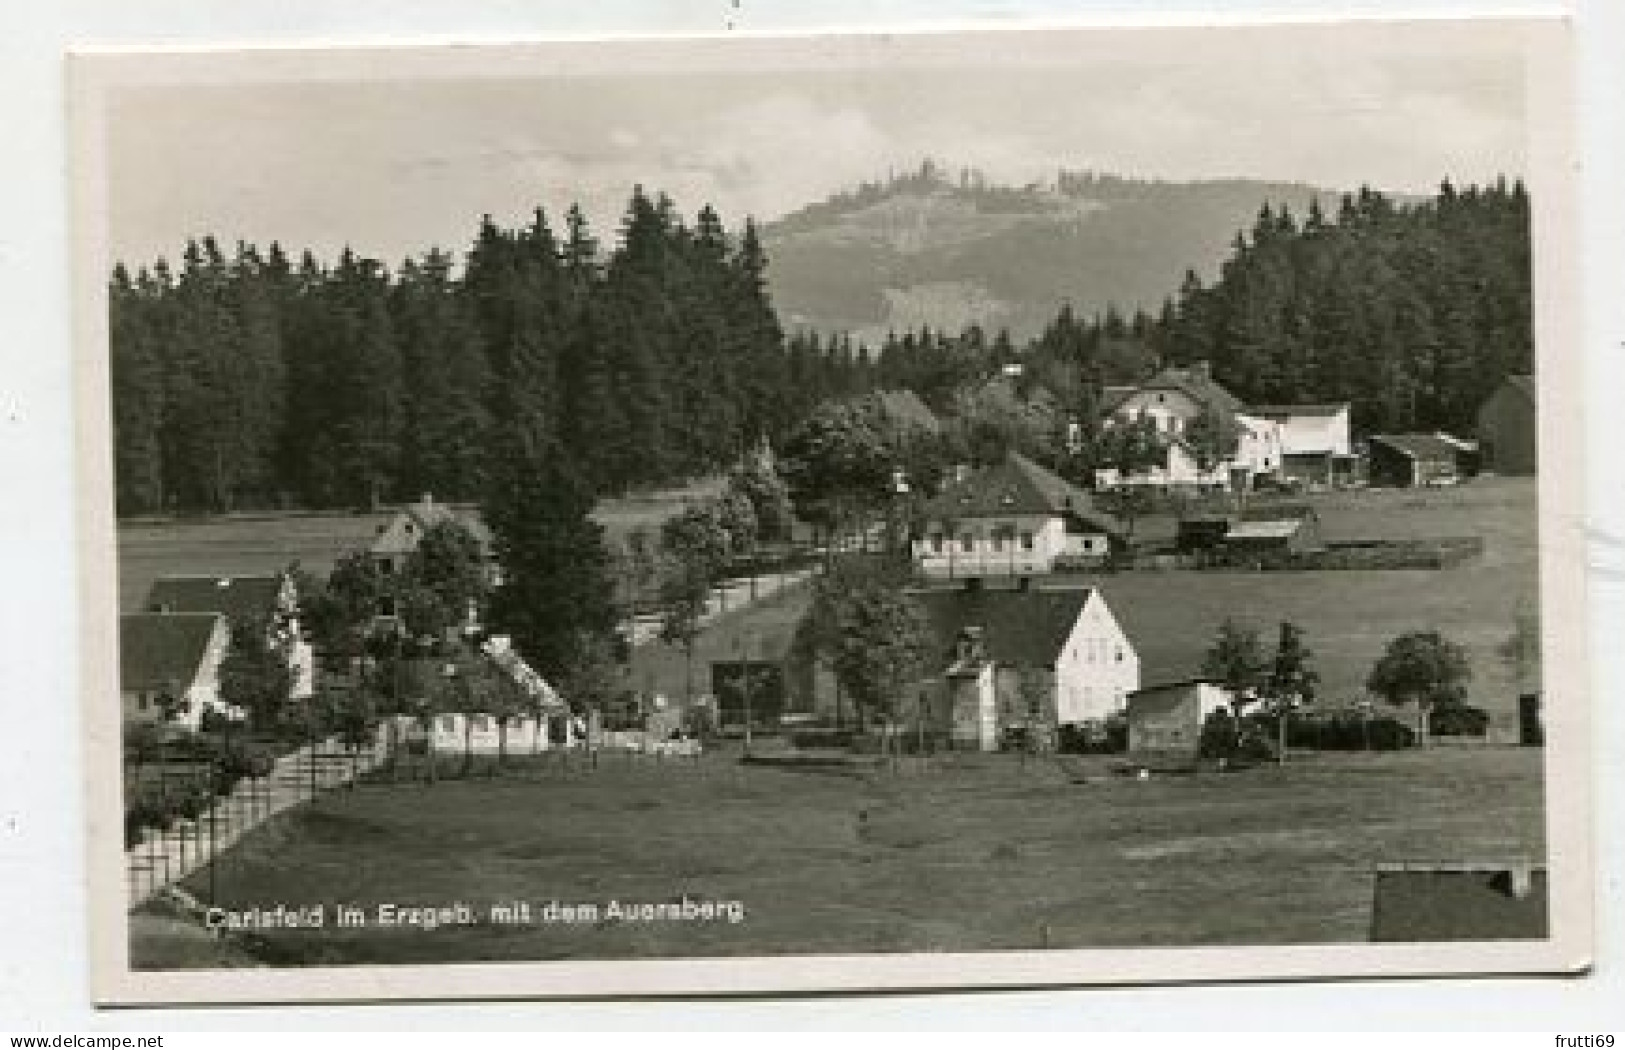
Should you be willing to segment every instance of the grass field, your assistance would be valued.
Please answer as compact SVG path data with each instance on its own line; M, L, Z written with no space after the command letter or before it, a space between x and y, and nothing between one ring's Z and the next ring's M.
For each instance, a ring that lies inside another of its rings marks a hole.
M1327 540L1382 539L1483 535L1486 545L1484 557L1453 569L1311 572L1201 571L1143 571L1048 578L1043 585L1088 584L1100 587L1140 654L1144 684L1170 682L1196 674L1217 628L1228 615L1257 627L1270 647L1278 621L1291 620L1304 628L1322 678L1321 696L1332 703L1359 698L1371 666L1391 638L1407 631L1436 629L1467 648L1472 666L1471 702L1488 710L1497 726L1510 729L1517 717L1514 671L1495 654L1520 615L1538 608L1535 485L1530 479L1485 479L1453 489L1341 492L1313 496ZM806 608L805 589L724 617L708 630L697 649L697 678L703 690L710 659L737 659L736 652L783 637ZM649 646L634 657L634 685L680 696L684 687L683 655L661 646ZM1136 528L1171 531L1171 522L1155 519Z
M1019 762L1010 755L942 756L920 768L818 771L739 765L730 755L712 754L696 765L608 759L594 772L539 766L503 779L364 786L279 816L226 856L217 875L222 908L350 904L374 916L378 905L468 906L477 918L510 901L581 903L738 900L745 921L442 926L431 931L414 928L279 930L249 948L275 963L380 963L1142 945L1229 945L1359 941L1367 938L1374 863L1403 860L1484 860L1543 855L1540 751L1481 748L1471 751L1322 755L1280 768L1141 781L1104 776L1100 758ZM173 948L137 935L135 965L173 965ZM188 888L201 895L208 881L199 874Z
M277 571L296 561L308 570L324 576L339 558L367 546L393 513L332 513L246 515L206 519L144 520L119 523L118 536L120 607L122 611L137 611L155 579L168 574L261 574ZM679 489L601 501L593 515L614 540L639 527L654 527L693 500L714 496L722 490L722 480L709 478Z

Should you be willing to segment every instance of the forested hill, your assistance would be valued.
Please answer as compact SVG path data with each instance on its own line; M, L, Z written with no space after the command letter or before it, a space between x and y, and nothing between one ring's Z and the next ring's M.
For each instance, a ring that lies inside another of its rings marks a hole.
M1311 201L1335 209L1338 194L1300 184L1234 179L1188 182L1151 181L1063 171L1051 183L1018 188L994 186L973 171L950 173L928 162L918 172L862 186L800 210L763 228L763 238L774 264L770 278L774 300L787 327L851 334L875 344L889 331L928 328L955 331L975 322L990 332L1007 327L1018 340L1037 334L1062 301L1070 300L1079 314L1090 315L1112 304L1130 313L1139 308L1155 310L1190 268L1208 280L1215 277L1235 232L1247 226L1265 202L1303 213Z
M115 269L110 288L111 360L119 513L208 512L266 506L355 507L432 492L446 499L478 498L492 453L514 440L549 449L600 494L706 474L726 466L759 437L779 438L824 397L864 389L866 366L845 346L784 339L763 283L767 259L752 225L730 235L709 207L685 222L666 198L634 193L612 251L601 246L576 208L557 234L539 212L525 228L480 225L459 275L448 255L434 251L395 270L348 252L332 263L239 244L229 258L211 238L191 243L179 263Z

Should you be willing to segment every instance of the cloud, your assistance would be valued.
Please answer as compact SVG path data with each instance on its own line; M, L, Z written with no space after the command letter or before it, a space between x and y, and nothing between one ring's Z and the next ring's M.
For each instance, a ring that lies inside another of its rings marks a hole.
M928 157L1014 184L1050 177L1059 166L1174 178L1250 176L1344 188L1363 183L1406 191L1428 190L1442 177L1482 179L1523 169L1522 67L1512 50L1437 44L1402 53L1388 43L1340 49L1272 47L1273 38L1248 38L1235 47L1215 36L1213 47L1119 55L1102 46L1074 61L909 67L881 62L854 69L812 67L781 73L678 74L196 87L184 92L131 92L112 121L112 243L121 257L137 261L175 252L185 236L203 233L333 251L345 242L392 260L435 244L461 251L482 214L523 222L538 204L554 214L579 201L604 240L610 240L633 184L667 193L687 215L709 202L733 225L749 214L765 220Z

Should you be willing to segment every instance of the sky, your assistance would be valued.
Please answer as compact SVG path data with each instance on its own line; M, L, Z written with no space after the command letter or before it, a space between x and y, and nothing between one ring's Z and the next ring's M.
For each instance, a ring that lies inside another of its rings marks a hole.
M1461 182L1524 174L1524 63L1515 33L1466 31L1460 24L1360 32L1233 30L997 34L949 48L899 39L850 47L815 38L797 43L728 41L668 62L658 45L590 50L591 61L549 61L545 50L482 63L467 54L311 64L311 74L258 75L253 54L213 63L232 79L157 76L109 94L107 148L112 256L134 264L177 254L186 237L211 233L228 246L239 239L331 256L345 245L392 262L434 246L465 251L482 214L517 223L540 205L555 219L571 201L582 203L601 238L609 241L633 184L666 192L686 215L711 202L731 227L748 214L766 222L844 188L934 159L952 170L967 165L1009 184L1049 179L1059 167L1178 179L1250 176L1344 190L1365 184L1400 192L1430 192L1447 176Z

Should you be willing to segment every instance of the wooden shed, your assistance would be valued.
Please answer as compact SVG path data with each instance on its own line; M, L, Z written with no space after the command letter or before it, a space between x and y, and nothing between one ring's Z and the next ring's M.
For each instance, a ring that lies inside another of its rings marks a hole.
M1538 462L1537 445L1538 427L1536 386L1532 375L1515 375L1507 378L1478 409L1476 427L1483 470L1503 475L1531 475L1536 473Z
M1198 757L1202 728L1213 711L1230 708L1231 696L1223 686L1206 679L1189 679L1139 689L1129 694L1127 708L1128 734L1128 752L1133 761L1150 766L1193 766Z
M1368 478L1372 485L1394 487L1413 487L1455 484L1464 473L1463 449L1460 443L1435 434L1400 434L1396 435L1373 435L1368 440Z

